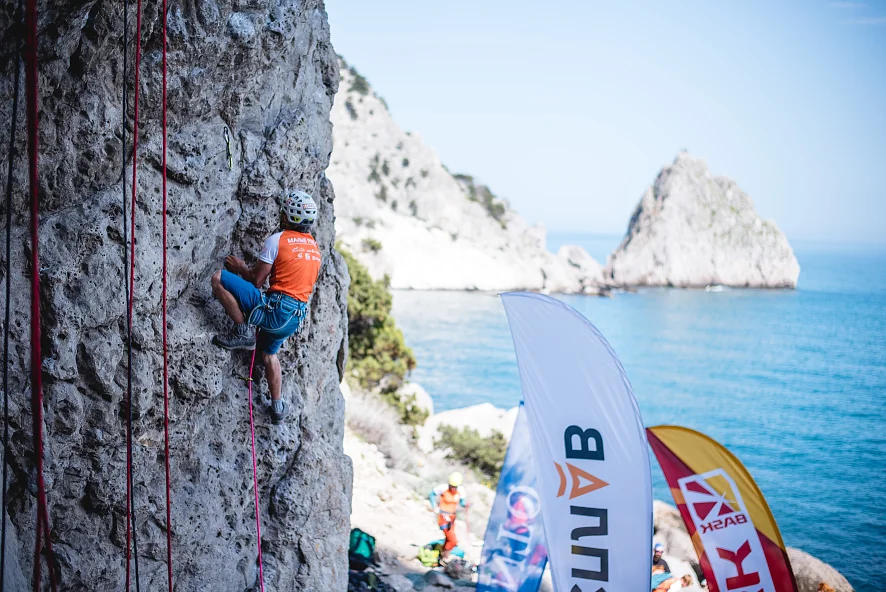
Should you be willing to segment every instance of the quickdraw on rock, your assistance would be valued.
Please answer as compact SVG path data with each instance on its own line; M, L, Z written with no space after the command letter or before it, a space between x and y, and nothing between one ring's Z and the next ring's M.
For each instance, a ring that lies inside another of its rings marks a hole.
M228 169L231 170L233 169L233 154L229 129L226 125L224 131L224 137L226 144L226 156Z

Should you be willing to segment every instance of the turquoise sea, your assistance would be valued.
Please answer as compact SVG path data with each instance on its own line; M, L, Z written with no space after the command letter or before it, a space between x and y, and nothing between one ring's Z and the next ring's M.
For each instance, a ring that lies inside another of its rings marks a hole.
M608 339L626 367L646 425L678 424L702 431L723 443L744 462L764 492L788 545L804 550L840 569L859 592L875 592L886 565L886 259L886 246L849 246L797 242L794 247L802 269L797 291L728 290L716 293L662 289L615 294L613 298L570 296L560 297L591 320ZM429 390L439 411L487 401L505 409L521 401L519 378L508 327L499 299L493 294L478 293L397 291L394 297L394 313L419 363L411 378ZM553 251L566 241L581 244L601 263L618 242L618 237L554 236L548 243ZM653 457L654 497L674 503Z

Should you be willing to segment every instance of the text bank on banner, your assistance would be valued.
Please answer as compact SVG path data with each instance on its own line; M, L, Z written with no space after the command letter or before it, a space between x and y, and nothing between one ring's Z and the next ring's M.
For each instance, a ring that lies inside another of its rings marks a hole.
M486 532L481 560L478 570L478 592L536 592L540 585L547 559L536 473L531 447L528 422L524 407L521 403L504 462Z
M711 592L796 592L796 587L785 546L775 521L761 492L741 462L720 444L705 435L686 428L671 426L657 426L647 430L649 443L658 460L691 537Z
M643 425L629 381L612 348L595 327L579 313L558 300L538 294L507 293L502 298L513 337L539 481L546 542L555 590L570 592L633 592L650 588L652 522L652 496L650 466Z

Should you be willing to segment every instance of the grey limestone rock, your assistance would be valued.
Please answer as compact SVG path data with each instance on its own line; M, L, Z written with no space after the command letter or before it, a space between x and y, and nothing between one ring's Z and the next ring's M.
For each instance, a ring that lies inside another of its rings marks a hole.
M227 591L257 590L256 540L246 388L249 355L214 349L209 336L228 327L222 310L212 298L208 280L229 252L251 259L276 225L276 198L283 188L298 187L314 194L322 214L316 235L325 259L306 323L281 351L285 396L293 405L285 426L273 427L264 408L269 399L259 363L256 369L256 431L266 590L345 590L352 468L342 449L344 406L339 386L346 350L347 267L334 250L333 191L324 174L332 147L329 114L340 76L322 0L172 0L169 4L169 271L168 275L173 557L176 591ZM31 441L28 313L30 273L40 273L45 389L45 464L52 531L62 590L102 592L125 588L126 376L121 108L123 3L94 0L40 1L40 270L28 269L24 111L19 116L13 217L11 387L8 573L31 576L35 518L34 457ZM160 7L158 0L145 0L143 17L133 342L134 496L141 590L165 590L167 569L163 435L161 283ZM5 0L0 15L0 143L5 177L14 66L13 0ZM130 80L127 160L131 168L133 94ZM234 167L228 170L224 128L229 128ZM131 2L130 35L135 27L135 5Z
M820 584L824 583L830 585L837 592L853 592L853 588L846 578L830 565L800 550L793 548L788 548L788 555L797 584L799 592L817 592Z
M662 169L652 186L647 189L631 218L627 232L621 244L609 258L606 273L610 282L619 286L649 286L704 287L714 285L760 288L795 288L799 275L799 265L786 238L773 222L759 217L750 198L729 178L712 176L704 161L681 152L672 165Z

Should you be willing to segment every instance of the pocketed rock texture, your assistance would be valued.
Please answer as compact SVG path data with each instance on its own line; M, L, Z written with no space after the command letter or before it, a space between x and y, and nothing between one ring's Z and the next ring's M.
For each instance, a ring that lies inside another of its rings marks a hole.
M547 250L545 228L530 225L486 187L467 175L452 174L418 134L403 131L390 113L385 102L355 69L342 64L342 81L332 112L335 146L329 171L338 193L336 229L342 241L376 279L389 275L392 288L427 290L527 290L597 294L602 281L602 267L578 246L563 247L556 255Z
M227 352L210 345L210 335L229 326L220 307L212 298L208 279L231 251L252 260L265 237L277 228L277 197L285 187L309 190L319 202L320 218L316 234L324 259L306 323L281 352L285 396L292 404L285 426L271 426L267 411L268 396L260 364L256 365L256 432L266 590L342 591L346 586L352 467L342 450L344 408L339 385L346 353L347 266L333 250L333 190L324 175L332 146L329 114L339 78L324 7L320 0L172 1L169 8L169 325L173 562L176 591L239 591L259 589L246 384L249 354ZM45 468L53 539L63 591L118 591L125 588L125 475L126 316L121 171L122 3L91 0L40 2L40 263L45 391ZM161 323L160 19L157 0L144 3L133 348L134 496L141 590L166 590L166 556ZM30 589L35 513L35 485L29 395L27 224L24 116L19 113L13 218L11 388L8 573L19 590ZM14 39L8 19L16 2L5 0L1 14L0 146L7 146L11 104ZM224 127L231 129L233 167L228 170Z
M712 176L703 160L681 152L671 166L663 168L652 186L647 189L633 215L623 241L609 259L606 271L609 281L619 286L649 286L704 287L712 285L757 288L795 288L800 272L799 264L786 238L772 221L760 219L750 198L729 178Z

